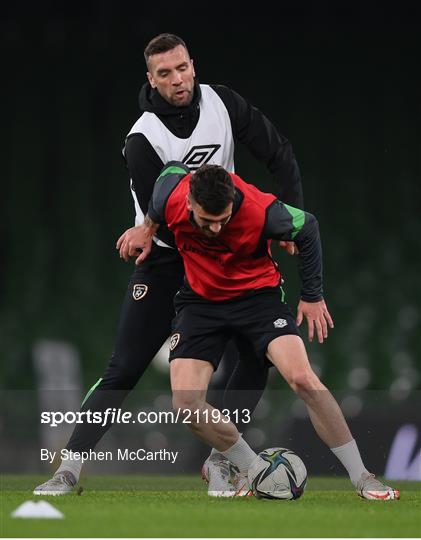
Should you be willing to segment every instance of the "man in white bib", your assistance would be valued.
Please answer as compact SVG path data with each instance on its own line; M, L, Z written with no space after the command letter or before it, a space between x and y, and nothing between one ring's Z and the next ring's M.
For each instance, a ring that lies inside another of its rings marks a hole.
M130 185L136 212L135 225L141 225L156 181L164 164L170 161L180 161L193 171L205 163L220 165L234 173L234 148L236 143L243 143L256 159L264 164L274 179L273 193L281 200L295 207L303 208L300 172L289 142L262 113L234 91L226 86L199 84L195 79L195 69L184 41L174 34L161 34L150 41L145 50L148 82L140 90L139 103L142 113L127 135L123 151L130 175ZM172 235L162 226L154 242L152 252L145 263L134 270L122 306L114 352L104 374L91 388L82 404L82 410L104 411L108 408L120 407L124 399L138 381L171 332L171 322L174 315L173 298L183 281L184 271L182 261L173 243ZM261 396L267 381L267 367L257 368L257 363L248 360L249 350L241 343L231 342L225 354L225 360L216 374L219 391L214 393L215 408L253 411ZM235 490L230 479L233 468L222 455L214 450L203 466L203 476L209 483L209 495L234 496ZM71 492L79 479L82 463L77 460L65 460L52 478L34 489L35 494L65 494ZM107 424L77 424L65 449L80 452L92 450L111 425ZM294 243L284 243L288 253L294 253ZM241 432L246 426L240 422L236 425ZM223 402L221 389L226 389Z

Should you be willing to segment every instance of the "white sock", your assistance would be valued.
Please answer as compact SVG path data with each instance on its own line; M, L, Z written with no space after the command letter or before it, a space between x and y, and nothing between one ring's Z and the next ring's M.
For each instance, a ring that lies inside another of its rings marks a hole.
M353 438L351 441L337 448L331 448L332 451L346 469L350 477L352 483L356 486L358 481L363 473L368 473L362 461L358 447L355 440Z
M76 482L78 482L80 475L82 467L82 460L80 459L68 458L70 459L62 460L61 464L57 470L56 473L64 471L70 471L74 476L76 480Z
M250 465L255 458L257 454L253 451L246 441L240 436L234 445L229 448L225 451L221 452L231 463L238 467L241 472L247 471Z
M224 457L222 453L216 449L212 447L211 452L209 457L214 456L216 454L218 454L218 457L221 457L221 459ZM242 433L240 433L240 438L242 435Z

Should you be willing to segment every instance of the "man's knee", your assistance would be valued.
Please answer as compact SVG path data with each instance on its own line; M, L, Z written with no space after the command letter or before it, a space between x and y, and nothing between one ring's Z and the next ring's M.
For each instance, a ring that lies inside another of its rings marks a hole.
M294 391L299 394L322 390L323 386L316 374L315 374L311 368L302 370L292 371L287 380L288 383Z
M205 409L205 398L202 392L182 390L178 390L173 392L172 404L175 411L180 411L180 417L188 421L193 422L198 420L200 413Z

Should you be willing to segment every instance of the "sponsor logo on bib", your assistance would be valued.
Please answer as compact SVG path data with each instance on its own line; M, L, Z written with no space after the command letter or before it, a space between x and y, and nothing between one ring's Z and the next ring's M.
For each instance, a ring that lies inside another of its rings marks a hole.
M187 154L183 159L183 163L188 166L190 170L195 170L209 161L221 146L220 144L212 144L208 145L199 145L193 146Z

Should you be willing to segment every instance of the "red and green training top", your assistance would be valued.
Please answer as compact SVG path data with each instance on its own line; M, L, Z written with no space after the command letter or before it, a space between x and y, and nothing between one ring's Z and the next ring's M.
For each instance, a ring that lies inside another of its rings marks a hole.
M281 274L271 255L270 240L293 240L299 249L299 270L302 283L302 300L313 302L322 299L322 276L321 247L317 221L313 215L282 203L272 194L264 193L254 186L247 183L234 173L230 173L236 191L231 218L216 238L209 238L196 226L191 212L187 209L186 202L191 174L182 162L169 162L165 166L155 185L148 211L149 218L158 223L166 223L174 236L174 243L183 259L187 282L193 291L208 300L218 302L233 299L249 292L280 285Z

